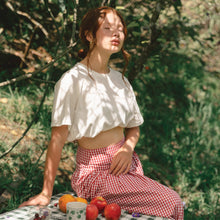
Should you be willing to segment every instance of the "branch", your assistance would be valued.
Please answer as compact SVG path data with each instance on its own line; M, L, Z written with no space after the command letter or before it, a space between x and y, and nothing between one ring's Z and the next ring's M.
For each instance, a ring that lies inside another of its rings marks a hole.
M13 7L10 2L7 1L6 3L6 7L7 7L12 11L18 14L19 15L23 16L29 19L34 25L35 26L41 29L41 30L48 39L48 35L49 35L45 28L38 22L32 18L31 17L30 15L24 12L18 10L16 11Z
M55 81L45 80L35 78L31 77L33 78L30 80L35 81L42 83L55 85L56 82Z
M35 115L35 116L27 128L19 139L13 144L11 148L10 148L1 155L0 158L1 159L13 150L18 143L23 139L32 126L36 120L39 112L40 112L41 108L46 97L47 92L49 87L47 86L43 97L40 104L38 108L38 110Z
M70 44L71 44L76 40L75 37L76 31L77 17L77 9L79 4L79 0L75 0L74 2L76 6L74 8L74 14L72 28L72 35L70 40Z
M10 148L1 155L0 158L1 159L6 155L12 151L19 142L23 139L34 123L37 119L37 117L40 111L46 97L48 89L49 89L49 86L47 86L42 99L37 111L35 114L34 118L33 119L27 128L19 139L13 144L11 148ZM62 57L74 47L77 43L76 41L74 44L70 45L66 51L61 54L62 55L57 56L56 60L55 60L51 62L47 65L46 65L47 67L50 66L57 60ZM31 74L31 76L37 72L41 72L39 71L46 68L46 67L44 67L39 70L34 72L35 73Z
M59 28L57 24L56 20L53 14L51 9L49 8L48 4L48 0L44 0L44 3L53 21L55 26L56 26L56 30L58 34L59 38L61 36L60 33Z
M50 62L38 70L37 70L32 73L28 73L24 75L14 78L10 80L8 80L4 82L0 83L0 87L2 87L19 81L30 78L34 75L35 75L54 64L56 62L71 50L77 43L77 42L74 43L69 45L65 51L63 53L56 57Z
M14 149L19 142L24 138L26 134L30 129L34 123L37 119L39 113L42 107L46 97L47 93L49 89L49 86L46 86L46 88L44 94L37 111L35 114L33 119L27 128L19 139L13 144L11 148L10 148L1 155L0 154L0 159L1 159ZM64 52L58 56L55 55L55 59L54 59L49 63L43 67L39 70L32 73L26 74L29 75L30 75L30 77L48 67L51 67L53 63L54 63L59 59L61 58L67 53L74 47L77 45L77 41L74 43L70 42L70 44ZM55 53L56 55L59 48L60 44L60 43L61 42L59 42L56 49L56 53ZM52 74L50 74L49 77L48 81L52 80L51 79ZM15 79L12 79L12 82L17 81L16 77ZM77 2L79 1L77 0L76 0Z
M37 28L36 26L35 26L30 38L28 45L26 46L24 55L23 59L25 60L27 56L29 50L33 39L35 34L35 32ZM24 63L24 61L22 60L19 67L22 68Z

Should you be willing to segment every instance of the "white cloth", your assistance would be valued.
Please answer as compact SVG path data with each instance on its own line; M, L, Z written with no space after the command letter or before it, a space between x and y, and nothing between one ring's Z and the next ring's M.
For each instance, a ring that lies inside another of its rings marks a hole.
M121 73L110 68L110 72L106 74L101 74L89 69L84 65L78 62L75 66L65 73L62 76L55 86L51 126L54 127L64 125L68 125L69 134L67 140L72 141L85 137L94 137L102 131L108 130L118 126L127 128L139 126L143 123L143 119L136 101L135 95L131 86L126 77L124 83Z

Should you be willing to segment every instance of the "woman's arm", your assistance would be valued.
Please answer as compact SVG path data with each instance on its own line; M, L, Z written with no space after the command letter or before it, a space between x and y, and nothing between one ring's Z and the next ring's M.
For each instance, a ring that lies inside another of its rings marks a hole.
M132 161L132 157L134 150L135 147L138 141L140 134L140 132L139 127L135 127L131 128L126 128L125 133L125 142L124 144L114 156L112 160L112 163L110 169L110 173L117 176L121 174L125 174L129 171Z
M49 204L50 200L51 195L52 197L53 188L57 170L59 165L60 160L63 147L67 138L68 132L68 126L64 125L64 126L57 127L53 127L52 130L51 135L51 139L48 147L45 166L44 173L44 181L42 191L41 193L35 196L30 198L29 200L22 203L19 207L31 205L45 205Z
M134 149L139 139L140 134L140 130L139 127L134 127L132 128L126 128L125 131L125 141L126 147L130 148L133 152L134 150Z

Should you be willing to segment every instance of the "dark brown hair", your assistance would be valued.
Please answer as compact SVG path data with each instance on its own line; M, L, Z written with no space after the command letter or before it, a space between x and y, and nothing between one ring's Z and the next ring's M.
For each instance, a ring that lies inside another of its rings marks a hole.
M104 6L102 7L101 7L89 10L84 16L81 22L79 34L79 36L81 40L85 47L85 49L79 51L79 55L82 59L83 58L87 56L89 57L91 53L95 46L95 41L92 45L92 47L90 47L90 43L87 39L86 37L88 33L92 35L93 39L96 39L96 33L105 17L108 12L111 11L117 15L120 19L122 23L123 27L123 31L126 39L127 35L127 29L126 24L123 18L119 12L113 8L105 6ZM129 61L130 56L128 52L122 47L121 51L124 58L125 62L124 68L122 73L123 77ZM88 65L89 63L89 58L88 60Z

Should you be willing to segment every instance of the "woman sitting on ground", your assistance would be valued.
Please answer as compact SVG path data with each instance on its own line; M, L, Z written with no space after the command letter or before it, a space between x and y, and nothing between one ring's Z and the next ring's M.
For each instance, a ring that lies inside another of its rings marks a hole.
M19 206L34 205L45 205L49 204L52 193L55 178L61 156L62 149L66 140L70 142L77 141L78 145L76 160L76 169L72 176L71 183L73 189L79 197L91 199L97 196L102 196L106 199L108 203L117 203L123 209L132 212L137 212L149 215L159 216L174 219L183 220L183 206L179 195L174 191L145 176L139 159L134 150L140 136L139 126L144 122L136 101L133 89L124 75L108 66L110 56L115 53L121 51L126 61L128 60L128 55L124 49L123 44L127 34L126 25L122 17L115 9L108 7L101 7L89 11L82 19L80 30L80 37L86 48L86 55L84 59L64 74L55 86L55 92L52 116L52 132L47 154L45 167L43 188L41 193L31 198Z

